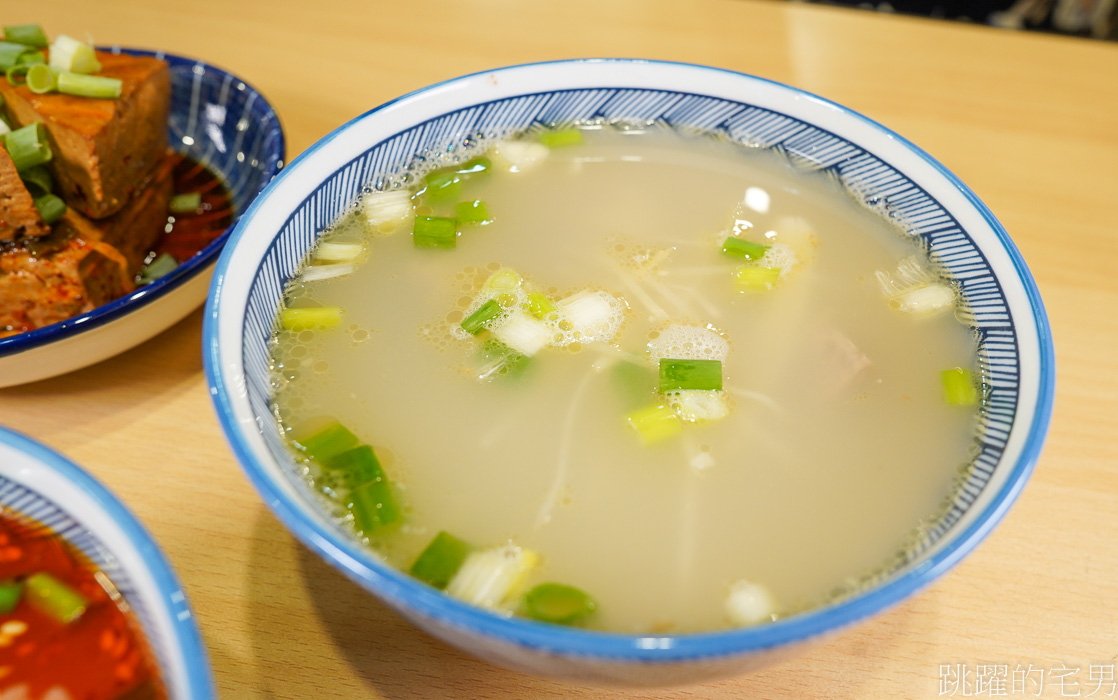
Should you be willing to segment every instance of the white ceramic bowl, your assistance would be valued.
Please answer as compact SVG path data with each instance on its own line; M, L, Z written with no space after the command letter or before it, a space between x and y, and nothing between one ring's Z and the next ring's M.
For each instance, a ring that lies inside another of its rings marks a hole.
M282 168L285 155L284 135L278 117L263 96L237 76L199 61L165 53L109 47L102 50L157 57L169 63L172 91L168 130L169 146L218 172L231 192L235 217L243 213L253 198ZM120 353L162 332L198 307L205 298L215 261L228 237L228 230L168 275L121 298L64 321L0 340L0 388L32 382L85 367Z
M1054 360L1047 322L1035 284L1004 229L966 186L919 148L875 122L821 98L772 82L715 68L635 60L584 60L518 66L469 76L432 86L377 108L331 133L293 162L252 204L219 261L205 315L204 356L217 412L230 443L254 485L283 523L322 557L429 632L472 653L519 670L580 681L650 685L698 681L746 671L897 603L945 573L980 542L1003 516L1029 476L1046 432L1052 405ZM955 278L973 314L980 361L991 387L979 454L949 511L910 560L870 588L828 606L757 627L684 635L625 635L564 628L495 615L459 602L385 565L330 519L303 481L280 439L269 406L267 343L284 285L318 235L368 183L407 164L416 155L474 134L588 119L635 121L711 131L783 153L801 168L828 169L868 203L898 218Z
M46 525L80 551L113 582L131 608L158 663L170 700L205 700L216 696L206 654L191 610L178 581L153 539L129 510L100 483L75 464L45 446L15 432L0 427L0 507Z

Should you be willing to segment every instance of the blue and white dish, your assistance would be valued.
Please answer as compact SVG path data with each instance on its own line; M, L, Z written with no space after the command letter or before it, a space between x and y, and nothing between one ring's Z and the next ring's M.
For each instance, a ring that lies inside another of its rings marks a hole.
M81 552L113 582L133 612L156 659L170 700L204 700L215 697L212 674L194 618L178 580L155 542L133 514L97 480L69 460L45 446L18 433L0 427L0 510L23 516L44 525Z
M284 165L285 143L282 127L274 109L258 91L234 74L193 59L157 52L109 47L107 51L160 58L169 64L172 96L168 128L169 147L204 164L221 175L231 192L235 217L243 213L254 198ZM0 387L29 383L79 369L116 355L162 332L199 306L205 297L215 262L236 221L231 228L168 275L100 307L49 326L0 339Z
M649 61L598 59L525 65L470 75L416 92L372 110L336 130L301 155L253 203L219 260L205 314L204 358L217 412L231 445L253 484L283 523L322 557L427 631L470 652L514 669L578 681L654 685L702 681L746 671L794 652L796 647L891 607L946 573L979 543L1002 518L1026 482L1038 457L1052 410L1054 359L1048 323L1035 283L1007 233L974 193L930 156L900 136L865 117L819 97L763 79L709 67ZM332 222L361 189L419 156L474 136L582 120L659 123L676 128L720 133L755 147L778 150L799 167L832 172L855 195L923 239L933 259L953 275L972 315L970 322L980 342L979 359L993 386L982 423L981 450L947 514L908 561L863 591L821 608L757 627L683 635L630 635L563 628L492 614L454 600L385 565L332 520L306 486L280 438L269 405L268 340L284 286L324 226Z

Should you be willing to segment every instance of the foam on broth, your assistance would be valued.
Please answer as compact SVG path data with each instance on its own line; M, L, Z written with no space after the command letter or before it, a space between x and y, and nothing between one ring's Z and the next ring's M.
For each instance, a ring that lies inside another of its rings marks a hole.
M874 278L874 270L893 270L915 247L887 220L855 203L827 176L797 172L779 156L708 138L602 128L586 131L583 145L552 149L550 157L528 172L502 172L469 184L468 198L485 200L496 221L488 226L464 229L455 250L416 250L407 231L383 236L352 214L337 224L329 240L364 240L369 256L349 276L292 286L288 304L339 305L345 313L340 329L278 333L273 346L276 416L286 430L316 416L333 415L376 449L407 510L406 524L370 545L403 570L440 529L487 547L512 540L543 557L530 581L561 581L593 594L600 607L587 626L623 632L678 632L725 627L724 602L731 583L744 578L767 586L783 615L819 605L894 561L947 498L974 441L975 411L943 404L939 373L947 367L975 367L975 342L951 314L916 320L889 308ZM500 266L513 268L554 299L583 290L605 290L628 305L613 342L546 348L519 377L479 381L469 373L477 341L454 332L485 279ZM619 357L647 357L647 344L673 324L714 329L726 344L723 379L733 407L727 419L689 426L674 440L645 447L624 422L633 400L616 382ZM798 269L769 293L741 293L728 278L734 267L718 246L747 190L749 235L796 241Z

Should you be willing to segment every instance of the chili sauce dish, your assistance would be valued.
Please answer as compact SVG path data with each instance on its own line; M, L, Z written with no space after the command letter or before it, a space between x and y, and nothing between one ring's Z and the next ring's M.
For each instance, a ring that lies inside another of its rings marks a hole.
M584 683L663 685L697 682L749 671L894 605L942 576L986 536L1025 485L1042 445L1052 407L1054 361L1047 319L1034 282L1006 232L973 192L918 147L864 116L794 88L717 68L637 60L583 60L517 66L456 79L390 102L337 129L294 161L251 205L219 260L205 314L204 360L219 420L246 474L282 522L314 551L425 630L478 656L521 671Z
M21 61L0 78L0 279L0 387L28 383L91 365L139 344L176 323L203 302L214 263L231 229L254 197L282 168L285 155L284 133L277 115L264 97L240 77L201 61L165 53L115 47L95 48L61 35L48 44L42 35L43 48L4 41L3 47L27 50L3 60Z
M179 582L152 537L119 500L87 472L49 448L18 433L0 428L0 694L22 697L171 700L191 700L214 697L213 678L194 617Z

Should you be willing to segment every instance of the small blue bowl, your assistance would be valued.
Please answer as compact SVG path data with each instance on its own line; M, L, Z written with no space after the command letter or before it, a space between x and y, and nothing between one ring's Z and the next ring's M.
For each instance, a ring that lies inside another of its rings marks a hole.
M27 518L50 529L83 554L112 581L130 607L159 666L160 673L171 700L205 700L216 696L207 657L192 613L177 578L149 533L119 500L87 472L54 451L18 433L0 427L0 510Z
M219 261L205 312L204 360L218 416L239 461L267 504L291 531L327 561L429 632L471 653L518 670L581 682L659 685L703 681L751 670L900 602L947 572L978 544L1002 518L1026 482L1041 449L1052 410L1054 359L1048 323L1035 283L1003 227L967 187L925 152L890 130L846 108L796 89L751 76L708 67L651 61L599 59L532 64L466 76L413 93L368 112L331 133L300 156L253 202ZM474 134L511 131L582 120L656 123L688 131L701 130L780 153L799 168L828 171L868 205L897 220L956 281L969 310L983 369L992 386L981 429L980 450L951 506L908 561L861 592L826 606L756 627L681 635L631 635L564 628L490 613L445 595L384 564L332 520L305 483L280 438L271 410L267 344L285 285L319 235L365 187L422 155Z
M172 94L168 128L168 146L203 164L222 177L231 193L235 220L228 230L168 275L100 307L49 326L0 339L0 387L29 383L85 367L124 351L162 332L199 306L205 298L213 266L236 221L252 201L284 166L286 140L276 111L258 91L233 74L200 61L160 52L108 47L104 51L160 58L169 64Z

